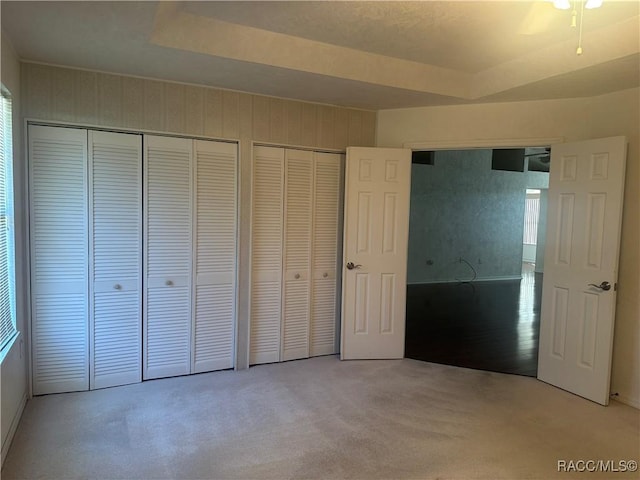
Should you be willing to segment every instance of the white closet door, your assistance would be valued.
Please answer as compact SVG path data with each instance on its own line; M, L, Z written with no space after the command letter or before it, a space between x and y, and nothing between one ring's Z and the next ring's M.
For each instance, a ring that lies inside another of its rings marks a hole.
M315 190L313 207L314 217L312 266L311 313L310 356L326 355L336 353L337 296L337 270L339 250L340 178L342 156L338 154L320 153L315 153L314 170L314 186Z
M190 373L191 359L191 270L192 255L191 230L191 170L193 141L188 139L151 136L144 136L145 188L145 226L146 252L145 265L144 332L143 378L148 379L186 374Z
M87 179L87 130L38 126L29 126L29 132L31 273L33 393L40 394L85 390L89 389L88 336L88 222Z
M192 373L229 368L234 367L234 338L236 311L236 277L237 199L237 144L203 141L195 141L195 176L196 182L195 205L194 286L194 318L192 360Z
M93 294L92 309L91 388L101 388L138 382L142 379L142 326L141 307L142 197L141 171L142 163L142 137L138 135L89 131L89 162L91 226Z
M313 181L313 152L287 149L285 153L284 259L283 283L282 350L281 361L309 357L310 285L310 268L312 225Z
M252 175L252 230L251 265L250 364L276 362L280 360L281 289L282 263L283 190L284 149L278 148L256 146L254 149Z

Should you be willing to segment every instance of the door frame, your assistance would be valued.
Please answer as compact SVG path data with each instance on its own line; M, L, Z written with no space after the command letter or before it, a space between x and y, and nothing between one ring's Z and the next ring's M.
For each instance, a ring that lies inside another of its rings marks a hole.
M554 144L561 143L565 143L565 137L533 137L529 138L510 138L488 139L467 139L456 141L436 141L414 142L407 142L403 143L403 148L408 148L412 150L453 150L476 149L501 148L547 147Z

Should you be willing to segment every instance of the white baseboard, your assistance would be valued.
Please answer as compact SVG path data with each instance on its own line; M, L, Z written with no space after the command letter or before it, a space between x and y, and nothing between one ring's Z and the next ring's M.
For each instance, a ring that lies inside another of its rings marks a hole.
M640 410L640 401L627 396L618 394L618 395L611 397L614 400L632 407Z
M407 282L408 285L434 284L441 283L471 283L480 282L495 281L514 280L518 280L522 279L522 275L515 275L513 276L506 276L484 277L480 277L473 280L469 279L451 280L435 280L427 281L411 282Z
M27 395L25 394L22 398L20 402L19 406L12 420L6 439L4 439L1 450L0 467L3 465L19 423L25 408L27 400Z

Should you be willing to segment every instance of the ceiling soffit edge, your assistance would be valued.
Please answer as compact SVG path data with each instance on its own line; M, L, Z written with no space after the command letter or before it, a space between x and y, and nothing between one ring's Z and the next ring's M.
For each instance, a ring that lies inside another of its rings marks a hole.
M255 28L240 25L178 11L174 4L162 2L159 7L150 41L154 45L271 66L403 89L465 99L469 94L470 74L431 65L375 54Z
M519 87L635 53L640 51L638 36L638 15L616 25L607 26L592 32L584 39L585 55L575 55L575 40L571 39L524 55L519 58L474 74L465 73L439 67L361 51L214 19L180 11L176 2L161 2L158 7L150 42L158 46L326 76L412 91L446 96L469 101L474 101Z
M553 77L583 69L613 60L635 54L640 53L640 16L636 16L618 24L607 26L591 32L583 40L584 54L579 56L575 54L576 40L572 39L526 54L517 59L486 70L477 74L472 94L469 99L478 99Z

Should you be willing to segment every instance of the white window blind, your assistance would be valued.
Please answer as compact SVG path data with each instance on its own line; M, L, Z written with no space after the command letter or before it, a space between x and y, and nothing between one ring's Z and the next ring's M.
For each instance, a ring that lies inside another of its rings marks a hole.
M537 237L540 203L540 190L528 189L527 188L525 208L525 221L523 239L523 244L533 245L537 245Z
M14 231L13 200L13 171L12 122L11 100L7 92L3 88L0 100L0 351L4 348L16 333L15 294Z

